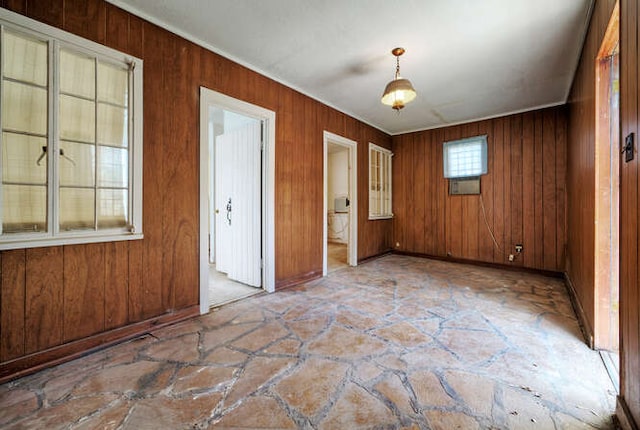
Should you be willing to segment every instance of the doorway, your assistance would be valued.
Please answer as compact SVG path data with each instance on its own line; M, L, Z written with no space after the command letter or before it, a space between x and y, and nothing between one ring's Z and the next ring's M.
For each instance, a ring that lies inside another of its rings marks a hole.
M618 355L619 341L619 226L620 148L619 103L620 99L619 82L619 3L616 3L596 60L596 111L595 156L595 259L594 263L595 303L594 348L608 352L602 354L614 384L618 385L619 361Z
M273 148L275 140L275 114L276 113L201 87L200 128L201 132L200 153L200 311L204 314L212 307L252 295L265 290L271 293L274 289L274 167Z
M357 265L357 143L352 140L324 131L324 180L323 267L323 275L344 267Z

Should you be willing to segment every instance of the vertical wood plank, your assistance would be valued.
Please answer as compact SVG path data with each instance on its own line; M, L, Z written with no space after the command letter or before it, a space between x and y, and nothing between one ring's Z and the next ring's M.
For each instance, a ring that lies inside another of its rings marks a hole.
M129 15L123 10L110 4L106 4L106 33L105 40L107 45L115 49L125 52L129 52Z
M104 248L104 280L105 287L104 300L105 329L110 329L123 326L127 323L129 304L128 298L129 290L129 246L131 242L127 241L115 242L105 243Z
M478 216L479 196L475 195L463 196L463 215L464 223L463 244L464 258L472 260L478 260L479 254L479 246L478 241L480 224L483 220ZM476 136L479 135L479 122L474 122L463 127L463 138Z
M503 263L504 259L504 254L505 250L504 243L504 204L506 196L504 192L504 172L505 168L504 151L504 120L500 118L493 121L494 143L494 153L493 151L495 179L493 183L494 214L493 219L493 230L494 236L498 245L494 248L493 257L493 262Z
M310 243L304 243L304 237L307 223L310 221L305 219L304 188L304 184L307 158L303 148L300 144L303 138L303 130L302 125L304 118L303 113L303 109L295 109L292 113L292 119L290 132L292 145L290 146L291 156L293 159L291 163L291 174L295 181L291 188L291 216L289 223L291 230L291 240L289 243L292 253L290 272L292 277L297 272L307 273L312 270L312 266L309 260L308 250L312 247ZM292 102L290 106L300 106L303 101L302 95L295 91L291 91L291 96Z
M276 253L279 257L276 261L276 275L278 279L289 279L296 271L292 266L292 248L290 244L293 239L291 226L290 222L293 216L292 199L292 172L294 159L291 154L295 150L292 133L293 125L293 116L291 110L287 108L293 104L293 95L291 90L280 88L279 93L279 107L277 129L278 152L282 155L276 157L276 193L280 198L276 199L276 218L283 221L276 224Z
M25 353L28 354L61 344L63 340L63 322L64 316L63 293L63 247L50 247L48 248L35 248L26 250L26 283L25 320Z
M557 109L556 124L556 182L556 230L556 270L561 271L565 269L566 224L567 222L566 209L566 161L567 139L567 122L566 109L564 107Z
M416 227L414 232L414 236L416 240L414 248L416 252L422 253L426 253L426 243L425 226L427 221L425 215L428 209L428 201L425 197L425 184L428 179L428 174L430 170L427 163L429 161L426 157L427 153L425 149L427 142L423 139L419 139L414 133L414 156L413 160L414 178L413 194L412 198L415 202L414 207L414 218L416 222Z
M439 161L437 157L437 148L438 144L433 131L429 131L425 139L426 151L428 158L425 168L427 177L427 185L425 188L425 200L428 201L428 209L425 215L425 222L426 224L425 233L427 237L425 253L432 255L438 255L438 249L437 245L438 237L438 188L438 171L437 166Z
M465 196L448 196L447 200L448 202L447 218L448 222L448 251L452 257L459 258L464 258L463 247L463 229L461 213L462 213L462 201ZM446 137L446 141L451 141L460 139L462 135L461 126L456 126L446 129L445 133Z
M64 0L53 0L45 2L37 0L26 0L27 5L26 10L28 16L36 20L59 28L63 28Z
M98 244L76 245L63 246L64 257L63 300L63 341L67 342L89 336L104 331L105 327L104 307L105 303L105 255L103 242Z
M143 282L141 291L133 291L135 299L131 303L134 307L130 309L134 320L141 320L163 313L162 279L163 235L162 215L165 195L163 188L164 162L163 151L166 134L162 124L170 123L166 112L173 112L171 105L172 98L167 99L163 78L165 63L173 62L166 40L159 28L150 24L145 24L144 52L150 55L145 56L144 115L144 168L143 175L144 191L143 196L144 230L143 255L142 278ZM166 60L162 57L166 53Z
M144 252L145 246L143 242L139 240L130 242L129 253L128 268L129 272L128 287L128 299L127 322L130 323L141 321L144 317L144 302L146 299L144 292Z
M135 56L139 58L143 58L145 51L144 47L145 45L145 25L143 20L133 15L129 15L128 51L130 54Z
M21 356L25 354L25 309L26 289L25 285L26 277L26 250L13 250L0 252L0 361L4 362Z
M477 211L478 227L478 233L477 237L478 243L478 261L492 262L493 256L493 242L491 238L491 234L489 230L493 228L493 177L495 176L494 167L492 127L490 121L483 121L479 124L478 131L478 135L487 135L487 174L481 176L480 193L478 197Z
M556 148L555 111L551 110L546 110L543 116L543 176L543 187L542 191L543 195L543 228L544 232L543 237L543 268L547 270L556 270L556 264L556 180L555 176Z
M437 251L437 255L446 257L448 248L447 239L447 225L446 227L447 213L448 180L444 178L443 151L443 143L445 140L444 132L441 128L434 131L435 139L436 153L437 189L436 191L438 203L438 209L437 240L438 246Z
M395 249L402 250L406 249L405 236L405 226L406 228L405 216L406 208L405 201L407 197L405 193L407 179L406 178L407 173L405 167L405 161L407 157L406 135L402 136L394 136L393 141L394 148L393 167L393 202L392 204L394 212L394 236L392 246Z
M536 112L534 120L535 121L534 130L534 158L533 162L535 167L533 188L534 198L534 227L533 225L534 233L534 267L542 269L544 265L543 261L544 247L543 239L544 239L543 219L544 221L543 210L543 177L544 173L543 168L543 116L542 112Z
M106 29L106 2L99 0L64 0L63 21L63 29L87 39L103 44L105 43Z
M533 113L525 113L522 118L522 194L523 198L522 207L522 224L523 250L522 257L524 267L535 267L535 228L534 224L535 216L535 195L534 191L535 177L534 138L535 122L535 118Z
M510 172L511 176L510 180L511 188L510 194L511 206L511 247L507 252L515 255L514 265L523 265L523 255L516 255L514 245L523 243L523 202L524 198L523 189L523 170L522 159L523 155L522 140L522 115L518 114L511 117L511 151Z
M163 253L163 266L167 271L163 273L163 300L169 295L169 303L165 303L165 309L178 309L197 304L199 298L198 289L193 287L199 284L197 273L199 265L198 250L199 231L198 218L199 197L197 192L199 183L198 170L190 168L198 158L200 140L198 132L199 112L198 105L200 88L192 83L200 81L200 58L201 48L182 39L177 39L175 46L177 62L174 75L169 78L174 92L178 95L175 99L175 114L170 122L169 140L165 140L165 146L163 150L164 162L164 192L173 197L166 200L163 209L163 249L172 251Z
M500 263L509 263L508 256L513 252L512 230L511 226L514 221L512 209L514 196L512 192L512 179L511 152L513 144L511 130L511 118L507 117L503 123L503 158L504 162L503 181L504 204L503 225L503 234L504 242L502 247L504 254Z
M17 13L26 14L27 0L3 0L0 2L0 6L7 9Z
M406 152L407 156L404 161L404 165L407 173L406 178L405 199L406 210L405 219L409 222L405 231L404 246L406 250L413 252L416 250L416 234L418 233L416 215L416 203L415 189L416 185L415 160L416 152L415 148L414 135L410 133L403 142L407 147Z

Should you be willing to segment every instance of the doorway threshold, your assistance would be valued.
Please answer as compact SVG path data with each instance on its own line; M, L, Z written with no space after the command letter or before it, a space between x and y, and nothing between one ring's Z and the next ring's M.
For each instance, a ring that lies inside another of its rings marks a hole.
M243 294L231 297L228 297L223 300L217 301L213 300L210 305L210 309L213 309L239 301L259 294L266 293L261 289L254 289L254 291L246 292Z
M620 386L619 382L620 378L620 361L619 352L615 352L603 350L599 351L602 360L609 376L618 394L620 393Z

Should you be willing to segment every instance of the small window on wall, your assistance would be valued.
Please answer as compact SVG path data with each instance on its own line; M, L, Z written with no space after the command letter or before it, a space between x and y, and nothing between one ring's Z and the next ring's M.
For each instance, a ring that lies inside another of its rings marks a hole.
M444 174L445 178L463 178L476 177L487 173L487 137L484 135L444 143L443 152Z
M5 249L142 238L142 61L32 20L0 10L0 91L2 106L0 114L0 249Z
M383 219L393 217L392 208L392 152L386 149L369 142L369 219Z

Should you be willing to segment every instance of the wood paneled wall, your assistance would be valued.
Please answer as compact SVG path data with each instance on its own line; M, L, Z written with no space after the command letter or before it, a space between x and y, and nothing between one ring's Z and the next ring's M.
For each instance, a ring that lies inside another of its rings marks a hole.
M391 137L352 118L145 21L101 0L0 0L0 6L141 58L145 61L144 92L144 153L143 192L144 240L138 241L14 250L0 253L0 377L11 371L11 360L111 330L128 326L198 304L198 209L199 87L203 86L272 110L276 111L276 286L282 286L322 274L323 129L358 141L359 201L359 259L388 251L392 221L371 221L366 220L368 141L391 148Z
M595 61L616 0L595 1L593 13L570 96L568 153L570 158L568 173L568 214L571 221L569 225L567 274L573 285L589 324L594 324L594 257L597 250L594 243L595 167L595 88ZM638 249L640 212L638 207L640 180L638 173L638 152L636 147L635 159L628 163L620 162L620 381L621 389L618 406L618 415L622 422L640 426L640 320L639 315L640 303L638 267L640 260ZM620 125L622 139L630 133L635 133L636 142L640 131L638 106L640 97L638 80L640 46L638 42L640 19L640 8L637 0L620 0Z
M553 271L560 271L564 268L565 228L566 111L563 106L461 125L397 136L393 138L394 163L393 170L393 206L394 214L393 245L400 251ZM448 194L448 181L443 177L442 143L477 135L488 135L488 174L481 176L481 194L457 196ZM523 252L510 263L507 256L515 253L515 244L523 244ZM490 229L494 235L499 248L492 241Z
M628 411L628 416L634 423L636 428L640 427L640 280L638 268L640 264L640 254L638 248L640 233L639 225L640 213L639 203L640 199L639 191L640 187L638 140L640 133L640 85L638 81L638 74L640 70L640 45L638 41L640 34L640 6L637 0L623 0L621 4L620 38L621 82L621 135L623 139L630 133L634 133L636 146L634 159L630 162L620 161L621 174L620 183L620 275L621 389L619 400L621 409Z
M592 339L595 314L595 294L594 290L595 262L595 150L596 114L595 110L596 90L596 59L615 1L595 2L591 23L584 45L580 63L575 76L569 99L568 167L567 172L568 208L568 217L571 221L568 226L568 240L566 272L583 313L584 324L588 336Z

